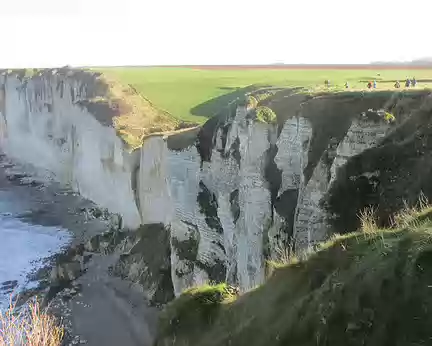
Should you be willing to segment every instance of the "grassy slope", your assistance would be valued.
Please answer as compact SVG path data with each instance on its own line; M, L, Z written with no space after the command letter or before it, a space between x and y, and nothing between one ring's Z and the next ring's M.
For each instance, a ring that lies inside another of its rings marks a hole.
M178 124L178 120L174 118L169 114L160 110L150 102L144 98L132 88L126 84L120 83L116 79L109 76L103 76L103 82L107 84L109 88L109 96L108 101L111 107L118 109L119 115L113 118L113 124L119 134L131 148L138 147L142 145L143 138L151 134L171 131L177 128Z
M285 87L301 86L313 89L321 88L325 79L329 79L336 88L341 88L347 80L352 88L365 88L365 80L377 79L379 88L393 88L394 80L398 79L402 81L406 78L414 76L419 80L424 79L432 79L432 70L385 70L381 71L365 70L281 70L261 69L239 70L210 70L186 68L132 68L120 68L98 69L102 72L120 81L125 85L129 84L158 107L168 112L178 119L189 122L203 123L216 112L238 96L234 91L253 85L287 86ZM211 101L217 99L212 107L199 107ZM378 82L382 80L391 82ZM420 84L425 87L425 82ZM378 78L377 73L382 74ZM227 97L220 97L227 94Z
M188 291L168 306L161 319L160 332L156 346L174 345L179 346L254 346L281 345L304 346L308 345L359 346L432 345L432 337L432 232L431 209L416 214L416 218L404 217L398 228L391 230L377 230L373 224L366 228L370 232L350 234L333 238L306 260L277 267L265 284L235 299L225 285L209 286Z

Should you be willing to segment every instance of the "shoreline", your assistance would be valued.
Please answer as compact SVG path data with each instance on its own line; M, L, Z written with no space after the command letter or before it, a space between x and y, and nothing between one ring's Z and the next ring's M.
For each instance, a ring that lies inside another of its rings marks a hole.
M48 308L49 313L55 316L65 329L65 337L62 345L84 344L97 346L102 344L117 346L120 339L125 346L150 346L153 339L157 321L158 309L154 307L149 307L139 286L110 275L110 268L118 260L119 254L109 252L102 243L105 236L111 237L117 233L126 234L119 230L121 220L99 208L92 202L83 198L69 189L62 187L43 172L37 172L31 167L18 164L0 154L0 190L6 190L13 195L22 210L14 213L13 217L31 225L49 226L67 230L70 235L70 242L49 257L40 259L43 264L41 268L26 276L29 282L38 282L37 288L22 291L16 296L18 305L23 304L32 297L42 298L42 305ZM95 238L99 244L92 249Z

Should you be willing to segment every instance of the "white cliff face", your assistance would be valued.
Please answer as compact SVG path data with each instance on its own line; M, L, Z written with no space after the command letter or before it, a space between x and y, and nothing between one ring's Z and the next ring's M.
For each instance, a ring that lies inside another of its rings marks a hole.
M224 271L224 279L232 283L238 284L242 290L250 289L261 283L264 279L263 237L271 221L271 198L264 176L265 155L270 146L270 141L275 130L273 125L256 123L246 120L247 110L240 106L227 135L226 147L222 148L222 131L216 132L216 145L212 153L212 162L204 162L200 170L200 158L195 148L170 154L170 184L176 214L172 222L173 252L172 260L173 280L176 294L189 287L211 279L203 269L221 265ZM196 243L197 252L195 261L179 258L178 241ZM214 205L212 211L201 209L197 196L213 199ZM213 219L219 227L210 227L206 220L211 212L215 214ZM204 185L207 192L203 196L200 182Z
M212 156L212 172L217 172L220 177L213 179L213 187L218 196L218 213L223 229L227 268L227 280L239 285L243 291L252 288L264 281L264 247L263 238L271 223L271 197L264 175L267 151L272 141L275 141L275 126L246 120L247 109L243 107L238 107L236 116L227 135L227 142L224 152L231 154L226 158L222 158L215 150Z
M296 249L302 251L326 239L328 235L329 228L325 212L320 206L320 202L329 188L331 183L336 179L338 168L344 165L349 158L377 145L389 129L389 125L385 122L377 123L363 117L360 119L354 119L345 137L337 146L335 158L331 167L327 167L323 159L320 160L312 176L299 199L298 208L295 223L295 233Z
M175 295L180 294L183 290L196 284L207 281L208 277L204 271L195 266L194 262L197 258L198 247L201 240L201 234L207 231L207 227L204 215L200 213L197 202L197 198L199 190L200 172L200 157L195 147L179 152L170 152L169 163L169 183L173 202L174 212L173 218L171 222L171 243L172 247L171 260L172 276ZM184 251L180 251L181 244L184 244L190 256L181 256ZM201 252L203 247L201 243Z
M138 189L139 207L142 224L159 223L167 224L171 221L173 212L171 202L171 194L167 179L168 175L166 171L168 167L167 160L169 154L165 140L160 136L152 136L146 140L140 150L141 155L140 160L138 184Z
M4 97L1 109L1 117L5 127L0 140L1 148L8 156L53 173L56 180L71 187L85 197L114 212L122 215L127 226L136 227L140 224L140 216L135 204L130 182L130 173L127 154L123 149L122 141L117 137L113 128L102 126L86 108L79 106L76 102L86 98L86 85L70 78L55 75L30 79L24 85L18 78L11 76L3 77L0 86L4 91Z
M330 184L336 179L338 168L345 164L348 158L358 154L369 148L376 146L385 135L389 128L388 124L384 122L376 123L364 117L360 119L354 119L350 127L346 136L337 148L336 155L331 170L331 175Z
M142 221L166 222L169 218L169 213L161 212L169 210L169 194L165 183L164 164L167 148L161 139L151 138L142 150L140 170L138 180L142 189L140 193L141 207L139 211L136 203L131 181L132 174L131 155L124 149L122 141L117 137L114 129L103 125L84 107L78 103L87 99L89 85L82 81L60 75L47 75L28 80L24 83L14 76L2 76L0 83L0 140L1 150L9 156L21 162L30 164L42 170L49 172L54 179L72 188L83 196L114 213L121 214L126 227L137 228ZM154 202L149 203L150 197Z
M264 274L263 236L270 226L271 218L271 197L264 178L264 173L265 155L270 146L269 137L268 135L271 125L258 123L250 123L248 124L244 121L239 123L238 132L238 137L240 140L240 155L241 159L240 163L239 202L240 214L236 225L237 249L237 272L239 284L242 289L250 289L263 282ZM246 113L246 109L239 108L238 112L241 119L245 118L242 113Z
M238 260L237 255L237 238L236 225L240 211L237 207L239 194L238 193L240 178L240 166L236 159L231 155L222 157L221 153L228 152L228 143L224 148L222 144L222 132L218 130L216 141L216 146L213 150L211 164L205 163L203 169L203 179L207 187L216 194L218 207L217 211L220 222L223 229L222 239L222 243L225 250L223 261L226 267L226 273L225 277L228 282L237 284L237 264Z
M276 165L281 171L282 179L279 191L279 197L287 190L297 191L298 195L298 199L301 199L304 186L304 170L307 164L309 144L312 134L312 129L311 125L307 119L303 117L293 117L286 121L276 143L278 150L275 160ZM270 257L277 258L282 247L286 246L286 235L280 233L283 223L288 221L283 219L279 214L275 213L274 221L269 233L269 237ZM297 214L296 207L298 203L294 205L285 207L293 209L294 216ZM291 225L284 225L289 228L293 226L293 233L295 239L296 231L295 224Z
M278 152L275 158L275 162L280 170L282 171L282 183L280 189L282 192L289 189L298 189L301 185L303 174L303 170L307 164L307 155L309 147L309 143L312 133L312 128L308 120L303 117L293 117L286 121L277 142Z
M328 188L328 173L329 169L321 159L314 171L313 175L306 186L302 191L299 200L294 226L294 237L296 246L296 250L300 251L308 248L314 244L324 240L327 235L327 231L325 219L325 214L319 204Z

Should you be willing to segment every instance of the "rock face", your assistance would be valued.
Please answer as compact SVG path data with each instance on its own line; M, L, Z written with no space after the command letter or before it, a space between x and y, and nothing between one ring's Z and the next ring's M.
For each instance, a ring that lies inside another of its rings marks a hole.
M173 299L174 295L173 287L171 278L170 247L170 230L162 224L149 224L145 226L142 226L122 243L122 253L119 260L113 269L114 274L139 284L143 287L147 300L153 303L163 303Z
M138 153L129 154L114 128L106 125L112 124L112 118L118 113L103 102L93 100L106 94L106 87L91 75L77 72L57 73L47 70L45 74L29 79L21 80L20 76L3 74L0 78L0 145L3 152L21 162L32 164L47 173L56 180L71 187L82 195L114 213L122 215L126 227L136 228L142 223L152 222L155 218L159 222L160 214L153 215L167 197L167 192L158 181L165 185L165 181L159 169L165 157L166 147L161 137L151 137ZM133 189L138 185L145 194L135 193ZM142 196L142 203L136 202ZM143 180L142 175L150 175ZM149 205L149 197L154 201Z
M147 137L142 147L130 153L109 123L113 109L96 107L94 99L107 92L95 79L87 74L47 73L24 81L15 75L2 75L0 82L0 147L8 156L32 165L113 213L121 215L123 227L135 229L142 225L162 225L143 229L130 238L115 270L117 274L144 285L149 298L160 302L171 298L160 293L169 285L176 296L188 287L207 282L227 281L243 290L253 288L264 280L267 260L307 250L328 236L330 231L353 231L357 225L340 216L345 213L353 219L360 208L381 202L378 188L380 177L391 178L386 167L371 164L367 158L371 155L377 160L387 160L395 154L387 148L404 147L407 153L426 143L409 144L408 138L415 135L418 124L428 122L429 110L426 91L409 94L369 93L359 97L344 94L307 97L282 92L266 103L277 112L278 124L260 123L253 119L253 111L239 105L235 113L210 119L203 127L195 142L170 150L169 140L160 136ZM396 114L397 124L391 126L384 121L379 111L384 108ZM85 245L89 251L102 245L90 243ZM387 217L389 210L382 207L381 218ZM171 282L167 283L167 271L170 272ZM356 200L351 203L349 199L355 195Z

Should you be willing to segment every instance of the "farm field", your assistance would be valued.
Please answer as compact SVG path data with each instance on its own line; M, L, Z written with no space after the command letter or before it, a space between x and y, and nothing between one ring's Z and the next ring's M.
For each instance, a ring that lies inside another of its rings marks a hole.
M392 89L396 80L400 81L403 88L405 78L416 78L419 82L417 88L432 87L432 69L376 68L337 69L321 68L316 69L284 68L270 66L266 68L254 67L250 68L234 67L123 67L101 68L97 70L125 85L129 85L142 96L148 99L157 107L169 113L178 120L201 124L218 112L226 104L247 92L265 86L288 87L303 87L313 91L318 91L324 89L324 79L330 79L332 91L342 90L345 82L349 82L350 90L367 90L366 85L369 80L377 80L377 89Z

